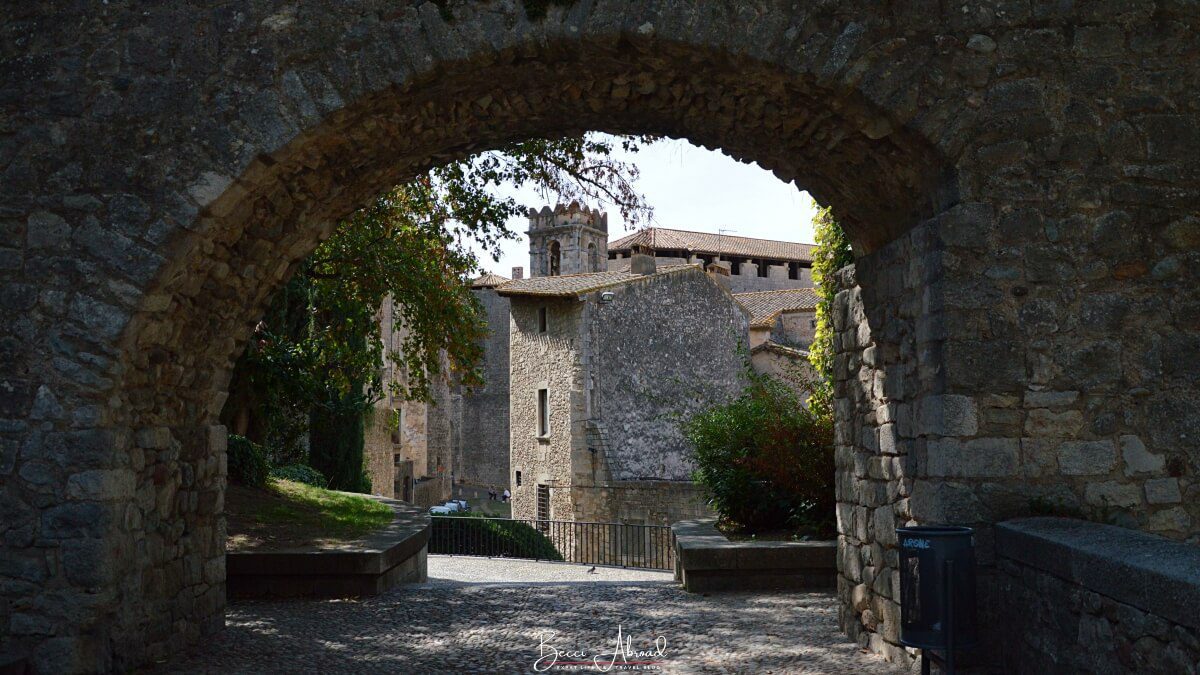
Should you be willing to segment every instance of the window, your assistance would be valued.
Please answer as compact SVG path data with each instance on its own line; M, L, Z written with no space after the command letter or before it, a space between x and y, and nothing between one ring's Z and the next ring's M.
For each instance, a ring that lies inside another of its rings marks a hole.
M550 503L549 488L547 485L539 484L536 490L536 515L539 529L545 531L549 529L550 509Z
M398 445L402 444L403 434L404 416L402 408L395 408L393 411L393 418L392 422L395 424L395 428L391 432L391 440L394 445Z
M520 487L522 484L522 472L518 469L515 473L515 480L514 482L516 487Z
M549 436L550 430L550 424L548 398L548 389L539 389L537 395L538 434L541 438Z
M548 332L548 310L545 306L538 309L538 332L543 334Z
M549 246L549 265L548 276L558 276L561 272L561 249L560 244L556 241L552 241Z
M769 276L768 267L768 261L764 260L760 260L757 266L758 267L757 274L759 278L765 278Z

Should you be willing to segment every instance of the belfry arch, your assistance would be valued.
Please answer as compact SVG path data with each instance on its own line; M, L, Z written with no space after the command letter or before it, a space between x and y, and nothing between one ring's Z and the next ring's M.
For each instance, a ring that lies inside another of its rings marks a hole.
M985 525L1020 513L1029 499L1055 493L1085 504L1090 486L1125 481L1118 449L1134 442L1170 461L1129 481L1196 475L1199 452L1183 421L1200 400L1186 351L1200 342L1186 307L1200 306L1189 262L1200 242L1195 164L1197 113L1184 100L1198 85L1195 69L1150 79L1124 50L1154 49L1144 27L1165 21L1195 35L1195 18L1171 9L991 10L879 9L875 3L581 2L530 17L522 2L304 3L228 12L217 3L158 8L136 17L117 7L91 17L87 29L30 8L29 53L83 65L70 83L29 59L3 154L5 221L21 263L3 268L4 303L20 317L3 326L6 390L0 472L8 605L54 629L16 638L35 660L118 668L136 665L220 628L223 609L223 430L216 426L230 370L271 294L339 219L382 190L439 164L517 139L600 131L680 136L772 170L834 208L855 243L859 266L842 299L838 443L843 619L852 635L875 631L871 645L896 657L890 588L873 582L891 569L885 532L899 520L971 522ZM1183 539L1200 531L1200 499L1189 504L1131 506L1129 525ZM1085 36L1112 24L1131 37L1106 52ZM1073 411L1080 422L1046 429L1040 419ZM1115 92L1143 103L1114 108L1101 100ZM876 626L862 619L858 587L872 608ZM1167 314L1147 310L1148 299L1161 299Z

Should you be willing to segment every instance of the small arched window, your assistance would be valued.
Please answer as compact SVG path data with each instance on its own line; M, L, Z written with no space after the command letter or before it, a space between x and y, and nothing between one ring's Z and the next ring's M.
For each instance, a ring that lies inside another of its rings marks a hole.
M559 242L555 241L551 241L549 248L549 267L548 276L557 276L561 274L561 248Z
M594 272L602 271L600 268L600 262L598 256L598 250L595 243L588 243L588 253L589 271Z

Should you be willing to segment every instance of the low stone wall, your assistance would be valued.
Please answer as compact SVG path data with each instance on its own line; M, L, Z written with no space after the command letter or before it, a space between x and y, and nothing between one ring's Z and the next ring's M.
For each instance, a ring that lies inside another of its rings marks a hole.
M837 541L792 542L786 541L731 541L715 528L715 519L681 521L671 526L676 538L675 577L690 592L731 591L777 589L836 589L837 570L836 563Z
M645 480L635 481L618 481L593 486L581 485L571 486L575 520L593 522L615 522L631 524L668 525L684 520L710 517L714 514L707 504L708 494L702 486L690 481Z
M1200 556L1199 547L1132 530L1064 518L1031 518L1000 523L996 528L997 591L994 597L996 615L985 620L1003 634L1005 672L1052 673L1200 673Z
M257 551L230 553L226 555L227 593L230 598L292 597L327 598L361 597L375 595L401 584L424 581L427 577L427 552L430 533L430 517L422 510L394 500L379 498L393 508L396 515L391 524L360 542L339 547L309 547L276 551Z
M420 507L428 507L440 504L450 498L450 485L447 479L441 476L436 476L414 483L412 503Z

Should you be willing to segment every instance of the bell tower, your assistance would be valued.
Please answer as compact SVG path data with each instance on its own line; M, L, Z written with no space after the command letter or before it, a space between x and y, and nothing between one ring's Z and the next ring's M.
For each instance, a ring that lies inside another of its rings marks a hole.
M530 276L552 276L607 271L608 214L572 202L570 205L544 206L541 210L531 209L528 214L529 228L527 232L530 242Z

